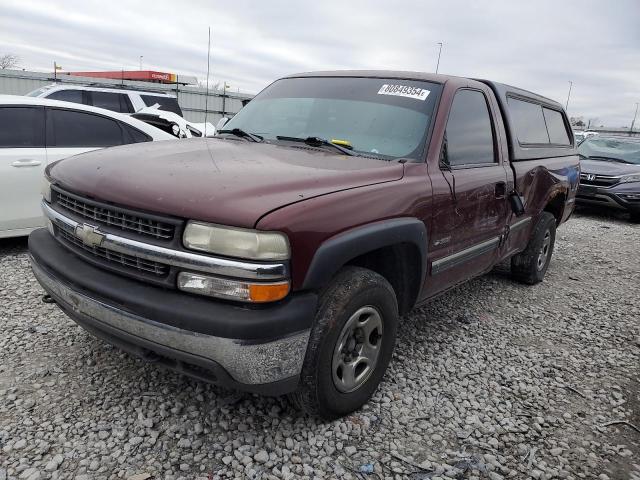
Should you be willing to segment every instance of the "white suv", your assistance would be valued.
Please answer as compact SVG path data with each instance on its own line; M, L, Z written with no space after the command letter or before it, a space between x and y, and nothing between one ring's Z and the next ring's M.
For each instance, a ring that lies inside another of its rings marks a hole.
M99 148L150 141L175 140L175 137L128 115L124 115L98 108L59 101L21 96L0 95L0 238L26 235L33 229L43 225L40 191L46 166L57 160Z
M130 114L158 104L160 110L169 111L182 117L183 114L176 97L171 94L115 88L104 88L91 86L55 84L42 87L27 94L27 96L45 98L89 105L121 113Z

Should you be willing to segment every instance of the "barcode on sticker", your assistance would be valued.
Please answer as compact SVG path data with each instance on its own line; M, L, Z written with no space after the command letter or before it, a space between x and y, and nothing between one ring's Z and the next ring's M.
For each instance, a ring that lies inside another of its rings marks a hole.
M423 101L427 98L430 92L429 90L411 86L403 85L388 84L384 84L377 93L380 95L386 95L399 96L403 97L412 98Z

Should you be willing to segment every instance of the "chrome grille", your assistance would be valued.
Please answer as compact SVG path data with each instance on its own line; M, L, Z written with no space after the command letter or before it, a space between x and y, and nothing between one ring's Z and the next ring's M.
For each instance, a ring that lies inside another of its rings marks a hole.
M163 276L169 273L169 266L161 263L144 259L131 255L125 254L101 247L92 247L86 245L72 233L62 228L56 228L57 232L60 238L68 244L75 248L78 248L108 262L117 264L128 269L133 269L141 272L150 273L159 276Z
M586 173L581 173L580 178L580 183L585 185L589 185L606 187L614 185L619 182L620 178L616 176L601 175L597 175Z
M84 218L100 223L122 229L123 231L135 232L139 234L153 237L157 239L169 240L173 238L174 234L174 226L168 223L158 221L140 216L127 214L105 206L99 206L80 200L61 191L56 189L56 201L59 206Z

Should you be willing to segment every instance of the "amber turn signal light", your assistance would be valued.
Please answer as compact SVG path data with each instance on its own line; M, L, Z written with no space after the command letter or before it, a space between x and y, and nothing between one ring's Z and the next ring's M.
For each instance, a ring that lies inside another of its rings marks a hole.
M191 272L180 272L177 281L177 286L181 290L193 293L225 299L257 303L271 302L283 299L290 292L290 285L288 281L284 281L273 283L252 283L217 277Z
M285 298L289 292L289 282L282 282L284 283L266 284L249 284L249 296L251 301L256 303L271 302Z

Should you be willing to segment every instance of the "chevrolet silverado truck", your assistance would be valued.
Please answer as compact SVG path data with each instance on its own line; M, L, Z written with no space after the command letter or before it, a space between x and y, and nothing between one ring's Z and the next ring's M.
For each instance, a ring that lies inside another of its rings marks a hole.
M510 259L513 278L530 285L542 281L551 259L557 227L572 215L579 179L579 162L568 120L560 104L531 92L489 81L419 73L380 71L302 73L274 81L211 138L140 144L84 154L52 164L46 171L42 207L49 223L28 238L32 270L48 295L67 315L91 333L131 353L199 379L238 389L270 395L288 394L295 405L312 414L329 419L348 414L363 405L377 388L391 359L400 317L416 306Z

